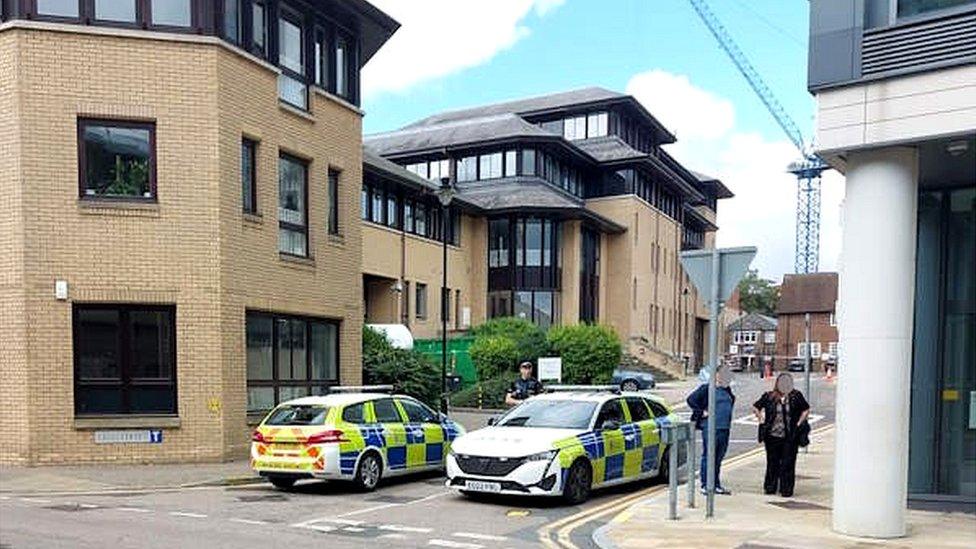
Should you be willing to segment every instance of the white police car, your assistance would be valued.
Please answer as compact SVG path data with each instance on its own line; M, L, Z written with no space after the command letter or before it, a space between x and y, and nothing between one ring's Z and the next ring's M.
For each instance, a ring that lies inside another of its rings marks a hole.
M598 387L568 387L531 398L506 413L491 425L461 436L455 440L447 459L447 485L465 494L484 493L543 496L562 496L568 503L577 504L588 499L591 489L656 477L667 478L667 446L661 443L661 427L679 419L661 399L645 393L621 393L616 386Z

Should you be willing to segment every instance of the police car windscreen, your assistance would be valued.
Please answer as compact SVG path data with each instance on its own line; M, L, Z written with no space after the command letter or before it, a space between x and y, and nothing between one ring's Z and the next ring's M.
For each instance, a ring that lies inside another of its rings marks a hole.
M324 425L327 414L328 407L316 405L285 405L274 410L269 418L265 421L265 425L286 426L307 426Z
M576 429L588 429L597 403L586 401L554 400L528 400L511 411L496 424L501 426Z

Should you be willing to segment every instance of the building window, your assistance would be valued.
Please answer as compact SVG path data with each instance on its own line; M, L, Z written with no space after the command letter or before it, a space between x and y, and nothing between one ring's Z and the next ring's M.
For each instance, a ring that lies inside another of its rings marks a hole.
M307 166L304 162L293 157L282 154L279 159L279 251L291 255L304 257L308 255L307 208Z
M734 343L739 344L755 344L757 341L759 332L753 331L736 331L734 334Z
M156 26L187 27L191 26L191 0L151 0L150 8L152 25Z
M317 30L315 34L314 55L314 80L316 84L325 89L328 83L328 45L325 32L321 30Z
M908 17L934 11L941 10L973 3L973 0L898 0L897 5L897 11L898 17Z
M818 359L821 355L821 342L810 342L810 348L812 352L811 357L813 359ZM797 356L800 358L807 358L806 349L806 342L799 342L797 345Z
M257 210L256 179L256 149L257 143L251 139L243 138L241 146L241 181L243 210L245 213L256 214Z
M416 284L415 307L415 315L417 319L427 319L427 284L418 283Z
M380 224L384 223L384 213L383 202L384 204L383 191L380 189L374 188L370 188L371 209L370 216L370 221Z
M512 177L517 175L518 162L517 161L517 151L513 150L505 151L505 177Z
M252 14L251 25L251 39L253 51L262 57L267 57L267 12L264 0L253 0L251 14Z
M176 381L176 345L175 308L171 306L115 305L75 305L73 309L73 325L75 385L74 389L75 413L79 415L110 414L175 414L177 410Z
M429 179L436 181L438 181L442 178L450 178L450 160L446 159L441 160L431 161L429 164Z
M426 205L421 202L415 203L414 220L414 230L415 234L426 237L429 236L428 231L428 210Z
M398 196L392 192L386 192L386 225L393 228L399 228L399 204L400 202Z
M37 0L36 9L38 15L71 18L79 18L79 0Z
M479 179L483 180L490 179L494 179L502 177L503 171L503 157L502 153L494 153L480 156L480 166Z
M521 172L522 175L536 175L536 153L534 149L522 149Z
M514 296L514 316L532 321L545 331L558 322L558 310L559 292L545 291L515 291Z
M326 394L330 385L338 382L339 346L339 324L334 321L249 312L246 317L247 408L249 413L265 411L284 401L305 396Z
M836 359L838 356L838 342L828 342L828 354L832 357Z
M565 139L570 140L586 139L586 116L578 116L565 119L564 122L563 135Z
M82 197L129 198L155 199L155 124L149 123L79 119L78 126L79 139L80 193Z
M340 172L336 170L329 170L328 175L328 213L327 230L329 234L336 235L340 234L339 221L339 190Z
M335 90L337 94L343 97L349 97L349 45L347 39L341 36L337 36L335 44L335 68L336 72L335 79L336 85Z
M602 137L608 135L608 114L604 112L589 114L587 120L586 138Z
M764 333L764 343L767 344L774 344L776 341L776 332L770 331L768 331Z
M457 165L457 181L462 182L478 180L478 157L474 156L459 159Z
M242 13L241 6L243 0L224 0L223 7L223 32L226 39L236 44L240 44L243 42L242 29Z
M278 63L283 69L278 81L279 98L287 103L305 110L308 108L307 91L304 76L304 31L300 16L283 6L279 20L278 31Z
M129 23L136 23L136 0L95 0L95 20Z

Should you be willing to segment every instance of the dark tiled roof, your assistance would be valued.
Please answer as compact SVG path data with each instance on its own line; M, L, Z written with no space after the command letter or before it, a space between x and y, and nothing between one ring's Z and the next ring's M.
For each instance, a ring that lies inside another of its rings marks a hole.
M422 153L455 146L488 142L520 137L533 137L550 139L559 138L551 134L513 114L500 114L485 117L455 121L433 126L409 127L399 130L366 136L364 140L365 147L373 153L384 156L392 156L408 153Z
M506 114L522 114L601 101L626 98L628 96L598 87L590 87L581 89L540 96L439 113L420 120L405 127L403 129L435 125L459 120Z
M520 177L501 180L479 182L473 185L461 184L459 190L464 199L485 210L497 210L522 208L545 209L569 209L582 207L582 201L553 188L537 179Z
M728 331L776 331L778 323L776 318L756 313L750 313L745 316L729 324Z
M438 190L439 185L433 181L427 179L407 170L401 166L391 161L387 160L372 152L364 148L363 153L363 162L365 167L379 173L384 176L396 179L401 183L409 184L415 187L434 192Z
M734 197L734 193L720 180L714 177L692 170L690 170L692 174L696 176L703 184L714 186L716 193L716 197L720 199L730 198Z
M779 303L777 309L777 314L796 314L834 311L838 293L838 273L813 273L811 274L788 274L784 276Z
M683 209L686 214L691 217L703 227L707 231L713 231L718 230L718 226L708 219L693 206L688 204L685 204Z
M642 158L648 155L633 148L619 137L615 135L609 135L604 137L573 141L574 145L581 149L600 162L608 162Z

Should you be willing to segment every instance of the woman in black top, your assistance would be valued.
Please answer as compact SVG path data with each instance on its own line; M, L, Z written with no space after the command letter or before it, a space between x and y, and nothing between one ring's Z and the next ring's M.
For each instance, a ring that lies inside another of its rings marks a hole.
M759 432L760 442L764 442L767 456L767 460L764 484L764 492L768 495L774 494L778 491L784 498L793 496L795 480L795 466L798 447L798 432L809 414L809 405L801 392L794 389L792 376L785 372L778 376L773 390L763 394L754 404L754 413L760 423Z

